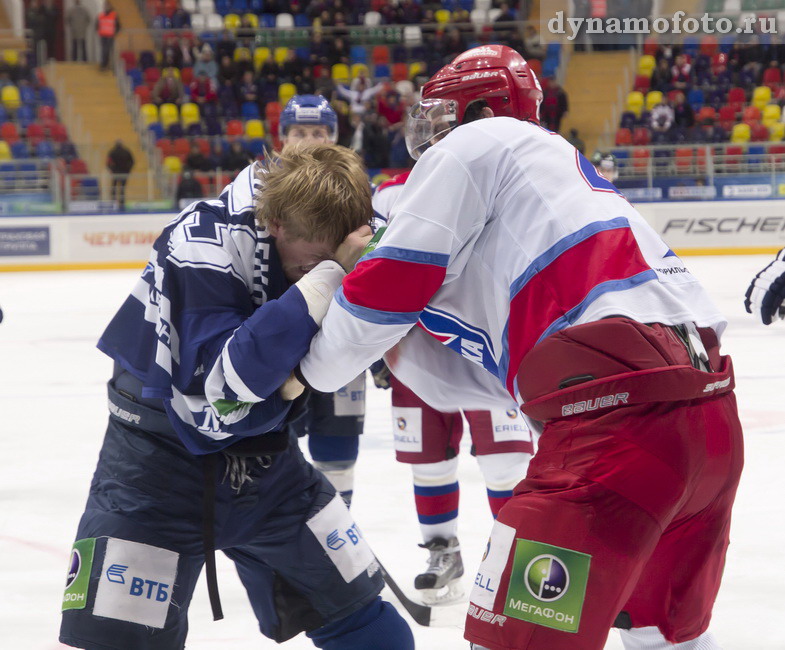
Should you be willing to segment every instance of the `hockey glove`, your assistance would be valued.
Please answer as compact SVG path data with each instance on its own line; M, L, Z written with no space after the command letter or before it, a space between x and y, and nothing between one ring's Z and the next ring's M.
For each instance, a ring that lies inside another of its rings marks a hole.
M764 325L769 325L775 320L785 318L785 308L782 304L785 300L785 248L778 253L777 258L756 275L746 292L744 304L747 312L760 318Z
M389 369L385 363L381 358L380 360L372 364L369 369L372 375L375 386L381 389L389 389L391 385L389 379L391 374Z

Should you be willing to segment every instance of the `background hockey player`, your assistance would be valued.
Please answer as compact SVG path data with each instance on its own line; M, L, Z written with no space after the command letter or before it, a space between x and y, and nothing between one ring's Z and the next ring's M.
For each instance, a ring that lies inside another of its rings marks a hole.
M394 376L388 373L387 385L391 387L393 428L397 461L411 464L414 485L415 503L423 540L422 546L430 552L427 570L416 576L414 583L426 603L449 603L464 595L459 582L464 570L457 533L459 504L458 457L463 430L463 419L459 401L451 402L439 410L426 403ZM468 422L472 443L472 449L484 478L491 512L494 518L512 494L513 488L525 475L533 450L532 435L513 399L505 395L494 410L466 410L462 412ZM387 225L395 202L409 175L408 171L391 178L379 186L372 197L376 221Z
M303 416L295 420L292 426L299 435L309 434L308 445L314 466L324 473L349 505L353 491L354 471L359 449L359 437L363 430L365 410L365 371L334 393L312 393L308 400L308 407ZM286 105L280 116L279 133L284 149L294 144L321 144L337 142L338 132L337 115L325 97L317 95L294 95Z
M747 312L756 316L765 325L770 325L775 321L785 318L785 273L785 249L779 251L775 259L755 276L746 292L744 304Z
M615 182L619 175L619 171L616 157L611 152L604 152L597 150L592 156L591 161L597 171L602 177L611 182Z
M718 647L707 630L721 577L729 535L730 513L742 467L742 437L733 394L734 381L730 358L720 356L718 338L727 323L697 281L631 205L563 138L538 126L541 89L528 64L509 47L490 45L463 52L427 82L406 126L410 152L419 158L394 208L391 223L373 252L363 257L337 293L322 328L300 366L300 377L318 390L331 390L395 345L396 354L387 356L391 370L424 399L440 391L475 409L492 381L502 384L543 431L526 477L498 515L471 594L465 636L479 647L496 649L593 650L602 648L612 623L631 629L621 634L627 648L666 648L677 642L704 649ZM460 330L447 338L422 315L435 309L455 322ZM404 371L404 359L430 375L418 385ZM461 353L453 355L434 338Z
M60 641L88 649L180 649L185 644L189 600L204 563L215 619L221 616L215 581L214 549L220 549L234 561L263 634L281 643L305 630L317 647L333 650L414 647L410 629L390 605L377 596L383 585L373 555L339 495L321 473L305 462L296 443L284 431L300 390L289 377L321 322L333 293L370 238L371 193L361 161L350 150L326 145L288 149L262 170L251 164L214 200L194 202L164 229L137 284L100 339L99 348L115 360L115 373L109 384L110 419L84 514L79 526L64 598Z

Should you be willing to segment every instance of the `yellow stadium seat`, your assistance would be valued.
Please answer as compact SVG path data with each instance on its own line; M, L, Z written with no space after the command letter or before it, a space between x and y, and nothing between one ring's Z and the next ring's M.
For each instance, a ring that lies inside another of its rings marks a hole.
M143 104L140 109L143 121L145 126L159 121L159 114L158 107L154 104L147 103L149 104Z
M642 113L645 102L644 95L638 91L628 93L626 105L626 110L635 113L639 118Z
M762 119L762 123L768 127L770 127L781 120L781 107L777 104L768 104L763 108Z
M769 127L770 132L769 141L776 142L782 141L785 137L785 123L781 122L777 122Z
M9 65L13 66L18 64L19 59L17 50L5 49L7 50L3 50L3 61Z
M440 9L435 12L435 17L438 23L443 25L450 22L451 18L451 12L446 9Z
M654 107L661 103L664 94L660 91L650 91L646 96L645 102L647 110L651 111Z
M348 84L350 80L350 71L348 65L341 63L337 63L332 66L331 73L332 78L334 82Z
M180 70L174 66L162 69L161 76L164 77L170 74L175 78L179 80L181 76Z
M165 129L172 124L179 121L179 112L177 106L171 103L163 103L159 109L159 116L161 124Z
M10 148L7 142L3 140L0 140L0 160L11 160L12 156Z
M351 77L354 78L359 77L363 73L367 77L369 73L368 66L362 63L356 63L351 66Z
M164 170L171 174L177 174L181 173L182 169L182 163L179 157L175 156L166 156L163 161Z
M239 15L230 13L224 17L224 25L226 29L230 30L234 30L238 29L241 25L241 19Z
M251 27L255 29L259 27L259 19L257 15L253 13L245 13L242 18L246 23Z
M746 143L750 141L751 135L751 128L749 124L743 123L734 124L731 134L731 143Z
M265 138L265 132L264 125L262 121L257 119L248 120L245 125L245 131L246 137L251 138Z
M642 55L638 62L638 74L646 76L650 78L656 66L656 60L654 56L650 55Z
M255 69L258 70L261 68L262 64L269 60L271 56L271 50L267 47L257 47L254 51L253 56L253 60Z
M199 106L194 103L186 103L181 106L180 113L183 126L186 127L191 124L200 122L200 115Z
M21 104L20 94L18 88L12 85L8 85L3 87L0 93L0 99L5 107L12 110L19 108Z
M759 86L754 89L751 103L762 111L763 111L765 107L771 100L772 93L770 87L766 86Z
M279 91L279 102L281 106L285 106L288 102L296 93L296 86L291 83L283 83L279 85L278 93Z
M280 65L284 63L289 53L289 48L285 47L276 47L274 50L273 57L276 63Z
M410 64L408 78L411 79L421 74L424 74L426 70L424 63L420 62L414 62Z
M251 60L251 53L249 48L245 47L236 47L234 51L234 61L236 62L244 60Z

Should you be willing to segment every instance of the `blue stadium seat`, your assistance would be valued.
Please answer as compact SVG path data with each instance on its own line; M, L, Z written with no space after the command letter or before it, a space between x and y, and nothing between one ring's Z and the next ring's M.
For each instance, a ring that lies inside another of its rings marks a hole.
M249 0L249 11L255 14L259 15L264 12L264 0Z
M53 143L50 141L45 140L38 143L36 147L36 157L41 158L55 158L55 151Z
M205 118L205 125L208 136L217 136L222 134L222 128L220 123L217 118Z
M203 135L204 130L201 123L190 123L186 129L186 135L190 137L197 137Z
M25 128L35 121L35 112L34 108L30 105L25 104L19 107L17 111L16 118L20 125Z
M543 73L543 77L547 78L554 76L559 65L558 61L554 59L546 59L542 67Z
M764 146L760 145L750 145L747 150L747 154L749 155L748 162L749 166L759 166L764 162L766 150Z
M265 150L266 144L264 139L259 138L255 138L250 140L246 142L246 147L248 151L252 156L257 157L263 155Z
M693 36L689 36L684 38L683 45L683 52L693 59L697 56L700 47L700 43L698 38Z
M546 58L554 58L558 60L560 59L562 46L560 42L552 42L547 45L546 50Z
M39 103L48 106L57 107L57 100L56 95L52 87L46 86L42 86L39 90Z
M310 57L311 51L309 46L303 46L295 48L295 53L297 58L303 60L307 61Z
M18 141L10 147L12 155L15 159L28 158L29 156L29 151L26 143L22 141Z
M721 37L720 42L720 51L727 54L731 51L736 40L736 36L732 34L726 34Z
M384 77L390 78L390 67L386 64L377 64L374 68L374 77L377 79Z
M222 16L226 16L227 14L232 13L232 9L230 0L215 0L214 4L216 13Z
M143 75L141 69L135 68L128 71L127 74L131 80L133 88L135 88L144 84Z
M21 102L26 105L33 106L36 104L36 98L34 89L28 85L19 85L19 93Z
M233 12L237 14L241 15L248 12L249 10L248 0L232 0L232 4Z
M59 151L59 156L63 158L67 163L74 159L78 157L77 152L75 146L72 142L66 142L61 143Z
M254 102L243 102L241 109L241 118L245 120L256 119L260 119L260 115L258 105Z
M184 132L183 128L181 124L176 122L169 125L166 131L168 137L174 139L184 137Z
M155 56L154 52L147 50L140 52L139 59L139 66L141 70L145 70L151 67L156 67L156 63Z
M692 106L693 110L698 110L705 102L705 98L703 90L699 88L691 88L687 96L687 102Z
M632 130L635 128L636 116L634 112L627 111L622 114L620 124L620 128L626 128Z
M351 63L367 63L367 52L364 46L359 45L355 45L350 47L350 59Z
M148 131L152 132L156 142L164 137L163 127L160 122L155 122L148 125Z
M4 106L0 103L0 123L2 123L8 121L9 116L7 111Z
M311 24L309 19L307 15L299 13L294 16L295 27L309 27Z
M269 28L275 28L275 22L276 18L274 14L265 13L260 16L260 27Z
M84 177L81 181L82 196L86 199L97 200L100 194L98 180L93 177Z

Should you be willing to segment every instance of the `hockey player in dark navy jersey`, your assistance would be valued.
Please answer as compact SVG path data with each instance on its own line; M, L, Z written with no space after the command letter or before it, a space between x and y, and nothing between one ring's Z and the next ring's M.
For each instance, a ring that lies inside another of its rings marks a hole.
M284 431L303 397L291 371L306 352L336 290L370 238L370 190L362 164L352 151L330 145L292 147L265 167L249 165L216 200L194 202L169 224L157 240L143 274L99 341L99 348L115 360L115 372L109 384L109 424L72 553L63 604L60 641L77 648L130 650L184 648L188 606L203 564L215 619L222 617L215 576L214 549L221 549L236 565L263 634L281 643L306 630L316 647L332 650L413 649L411 630L395 610L378 596L383 583L374 556L336 490L303 457Z

